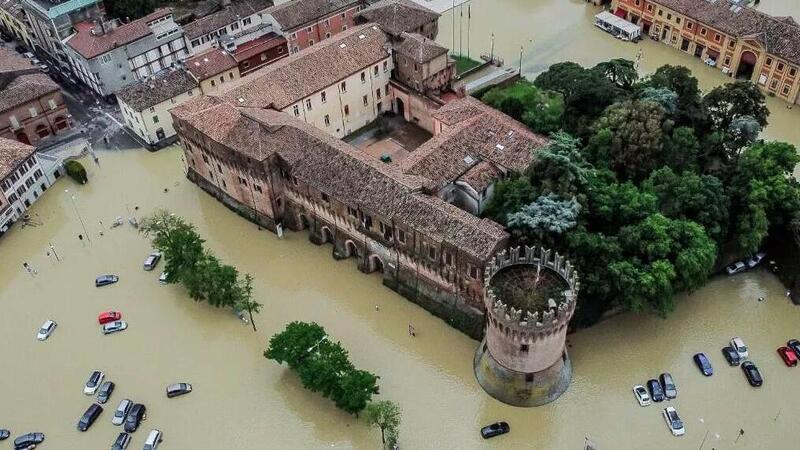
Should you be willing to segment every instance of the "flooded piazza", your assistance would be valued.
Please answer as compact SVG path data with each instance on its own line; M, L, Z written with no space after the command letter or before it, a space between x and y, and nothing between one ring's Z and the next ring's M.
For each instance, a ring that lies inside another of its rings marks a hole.
M539 408L514 408L486 396L473 376L472 359L477 343L385 287L378 276L358 273L354 260L334 261L330 246L313 246L305 233L288 233L282 240L237 216L184 178L180 150L171 148L155 153L138 150L99 153L101 168L85 160L90 182L82 187L68 179L60 180L30 211L38 226L15 227L0 240L0 290L3 372L0 376L0 425L16 435L35 430L47 434L46 449L98 449L108 447L120 430L109 422L122 397L147 404L148 418L134 436L132 448L140 448L147 430L155 427L165 432L164 449L347 448L378 449L380 434L335 408L330 401L301 387L296 375L262 356L268 338L292 320L318 321L349 350L355 365L380 375L381 398L396 401L404 412L399 444L405 449L484 448L580 449L586 435L603 449L697 448L709 431L704 448L792 448L796 442L791 433L800 418L800 404L792 399L798 370L785 367L774 350L788 339L800 336L800 311L785 300L782 286L773 276L760 271L712 280L706 287L678 300L676 312L667 321L647 315L625 314L568 337L574 373L571 388L555 402ZM126 216L128 208L140 218L157 208L167 208L195 223L211 249L224 260L256 276L255 295L266 307L256 319L258 333L225 311L191 301L180 286L158 284L158 271L144 272L140 265L150 249L147 240L129 225L107 230L115 216ZM675 405L686 425L686 437L671 437L661 417L662 403L641 409L629 389L665 371L673 373L679 392ZM102 370L118 386L97 423L85 434L75 430L76 421L93 400L81 392L91 370ZM749 387L740 369L726 366L718 350L735 334L744 338L766 381L760 390ZM96 321L98 312L118 309L131 326L124 333L102 336ZM501 419L511 424L511 433L489 441L480 439L479 427ZM716 370L712 378L702 377L690 359L693 352L708 352ZM192 382L194 393L168 400L163 392L168 383ZM37 328L48 318L60 324L48 342L35 340ZM100 273L117 273L121 282L105 288L94 288L93 280ZM80 242L81 218L86 225L92 242ZM35 278L24 271L23 261L38 269ZM62 261L47 254L51 242ZM409 322L416 328L417 338L407 336ZM74 195L78 216L68 195ZM734 445L739 429L746 431Z

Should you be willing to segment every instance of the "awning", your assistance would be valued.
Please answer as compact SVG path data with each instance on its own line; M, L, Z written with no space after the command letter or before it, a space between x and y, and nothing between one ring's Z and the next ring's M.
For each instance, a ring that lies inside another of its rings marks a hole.
M615 11L615 15L621 18L625 18L627 14L627 11L621 8L619 8Z

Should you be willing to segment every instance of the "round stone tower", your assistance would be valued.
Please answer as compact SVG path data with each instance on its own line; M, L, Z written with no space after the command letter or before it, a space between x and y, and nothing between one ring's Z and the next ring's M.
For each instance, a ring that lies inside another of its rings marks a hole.
M484 283L484 300L486 308L486 332L474 358L474 368L477 379L486 392L502 402L516 406L539 406L555 400L568 388L571 380L572 368L565 344L568 323L574 313L579 286L578 276L569 262L555 252L537 247L515 248L499 252L486 267Z

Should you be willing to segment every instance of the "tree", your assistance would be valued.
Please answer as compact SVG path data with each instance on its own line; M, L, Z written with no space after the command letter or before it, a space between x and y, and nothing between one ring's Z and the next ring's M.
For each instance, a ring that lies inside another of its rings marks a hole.
M566 98L571 96L578 87L578 83L584 76L586 69L574 62L560 62L552 65L535 79L534 84L540 88L560 93Z
M280 364L286 363L291 369L296 370L309 353L309 349L312 349L321 342L323 338L327 339L327 335L323 327L316 323L311 323L295 321L290 323L286 326L285 330L271 337L267 350L264 353L265 358L274 360Z
M525 205L535 200L537 196L535 188L531 185L527 177L517 176L512 177L498 182L495 186L494 193L487 204L483 214L501 224L507 224L507 215L517 211Z
M609 129L612 135L610 145L608 150L610 167L624 179L638 181L644 179L652 170L661 165L664 143L664 135L671 127L671 121L665 121L665 110L656 103L644 101L627 101L610 107L594 126L596 130Z
M742 115L733 119L728 127L728 133L731 137L733 148L737 151L754 143L758 137L762 129L762 128L758 121L753 117L749 115Z
M124 23L132 20L137 19L153 12L158 3L157 0L104 0L105 10L108 16L121 19Z
M356 415L365 408L373 395L379 394L379 388L377 384L378 377L370 372L356 369L353 369L346 372L342 375L340 380L339 389L333 399L337 407L349 413Z
M181 218L167 211L162 209L145 218L140 225L139 229L146 237L150 238L152 246L164 254L166 279L167 283L176 283L182 281L185 277L193 272L199 260L204 257L203 240L196 231L195 227Z
M623 88L630 88L639 78L638 73L634 65L634 62L626 59L618 58L603 62L601 62L591 69L591 70L600 72L612 82Z
M579 149L580 142L566 132L560 131L551 135L551 140L549 145L537 151L533 162L527 173L532 183L542 191L547 192L553 192L565 196L570 196L576 194L586 182L592 168Z
M674 129L665 146L665 150L662 161L670 167L677 171L681 172L687 170L696 171L697 167L698 155L700 151L700 145L694 133L693 128L682 126Z
M241 311L247 311L249 316L250 322L253 328L254 332L257 331L256 326L254 322L253 313L259 314L263 305L259 303L252 298L252 286L253 278L250 274L246 274L243 280L240 279L237 284L237 293L235 303L235 309Z
M763 93L750 81L737 81L713 88L703 99L703 104L708 113L708 117L715 127L722 129L728 129L735 118L745 116L751 116L762 128L766 126L769 113Z
M658 68L655 73L638 86L643 89L648 87L655 88L665 88L677 94L675 122L679 125L684 125L696 127L700 125L704 118L701 95L697 79L693 76L688 68L681 66L664 65Z
M541 243L546 244L549 248L553 243L552 236L562 234L577 224L577 219L581 206L574 198L570 200L560 200L557 195L550 193L525 206L519 211L508 216L508 226L513 230L521 230L523 234L532 234Z
M64 163L65 171L72 179L81 184L85 184L88 180L87 173L83 165L79 161L71 160Z
M557 131L561 126L562 117L564 113L564 105L563 98L560 94L540 89L527 80L521 80L507 87L496 87L484 94L481 100L485 103L523 122L535 132L545 134Z
M665 111L669 115L674 116L678 109L678 94L670 89L665 87L652 87L648 86L643 89L639 95L639 100L646 101L650 101L659 104Z
M590 232L599 232L609 235L616 235L620 228L629 224L637 222L657 211L657 197L651 193L638 189L632 182L619 183L614 179L613 174L607 171L599 171L596 176L592 177L587 188L587 199L583 209L585 225Z
M500 110L511 117L518 121L522 119L523 114L525 110L525 106L519 98L509 96L502 100L500 104Z
M372 402L368 404L364 410L364 418L369 426L378 428L381 432L382 443L385 449L393 449L396 443L398 431L401 419L401 413L399 407L394 403L385 399L384 401Z
M309 347L301 365L297 370L299 376L304 386L314 392L319 392L325 397L335 400L342 395L341 379L344 374L354 369L347 352L341 344L324 340L315 347Z

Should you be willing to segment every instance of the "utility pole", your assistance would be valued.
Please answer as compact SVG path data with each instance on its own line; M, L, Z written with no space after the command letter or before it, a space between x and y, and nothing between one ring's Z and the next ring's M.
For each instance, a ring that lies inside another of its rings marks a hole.
M56 258L58 262L59 260L60 262L60 258L53 245L52 242L49 242L49 247Z
M459 6L460 10L459 15L460 13L459 20L459 56L463 55L462 39L463 33L462 24L463 26L463 4L462 2Z
M468 3L468 8L467 35L467 57L470 58L470 32L471 10L471 4Z
M494 33L492 33L491 36L491 44L490 59L490 63L492 63L493 65L494 60L493 56L494 50Z
M85 226L85 224L77 208L77 206L75 202L75 196L69 194L69 190L65 188L65 192L69 195L73 208L81 224L84 234L89 242L91 242L91 239L89 234Z

